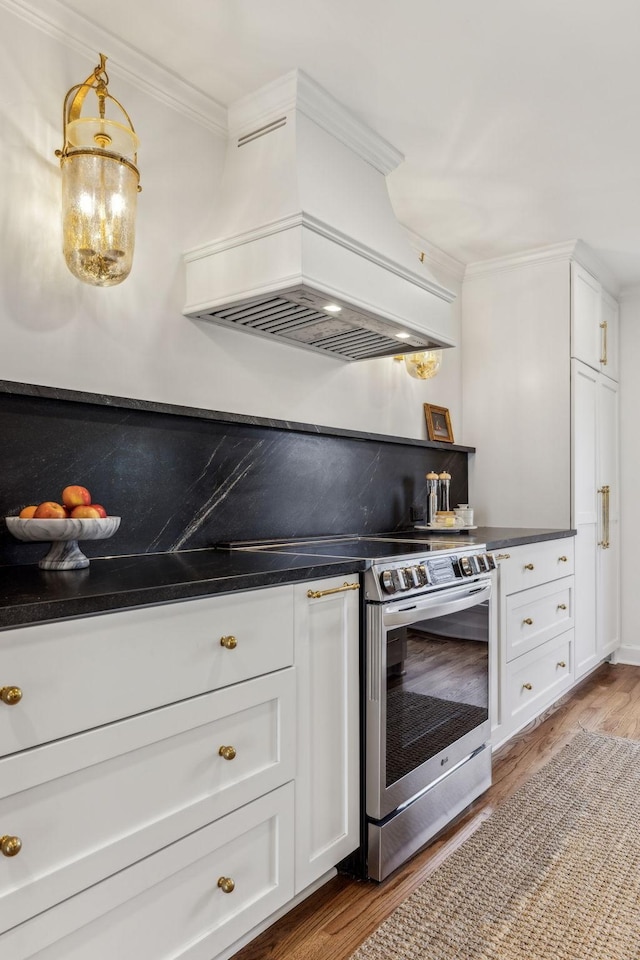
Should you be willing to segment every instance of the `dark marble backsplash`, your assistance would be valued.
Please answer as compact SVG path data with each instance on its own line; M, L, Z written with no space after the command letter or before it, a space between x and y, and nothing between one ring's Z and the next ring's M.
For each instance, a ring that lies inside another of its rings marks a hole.
M425 474L430 470L451 472L451 504L467 501L467 457L470 449L366 434L203 411L197 411L152 404L3 382L0 391L0 437L3 467L0 488L0 516L15 515L27 504L58 499L66 484L84 484L109 514L123 517L119 531L108 541L83 542L82 548L88 557L97 557L197 549L228 541L328 535L377 533L411 527L413 507L423 508L425 497ZM36 563L46 551L45 545L16 542L2 523L0 530L0 564Z

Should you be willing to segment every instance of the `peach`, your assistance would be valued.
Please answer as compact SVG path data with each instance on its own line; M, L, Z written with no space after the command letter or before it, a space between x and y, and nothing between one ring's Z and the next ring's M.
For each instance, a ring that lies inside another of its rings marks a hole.
M79 505L73 508L70 516L74 519L100 519L101 515L98 509L93 505L88 504L86 505Z
M20 512L19 515L20 518L33 518L34 515L37 509L37 505L32 505L24 507Z
M89 505L99 512L101 518L105 518L108 516L106 510L101 504L92 503Z
M56 502L50 501L46 501L39 504L34 512L33 517L41 519L65 519L67 516L64 506Z
M91 495L86 487L78 485L70 485L65 487L62 493L62 502L65 506L70 507L89 505L91 502Z

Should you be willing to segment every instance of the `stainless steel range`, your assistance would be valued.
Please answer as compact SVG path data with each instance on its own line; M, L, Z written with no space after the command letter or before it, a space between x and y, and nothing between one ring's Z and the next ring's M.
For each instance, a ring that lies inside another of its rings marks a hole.
M365 683L366 741L365 784L367 876L380 881L431 839L491 784L491 763L489 705L489 650L493 557L481 546L461 546L452 550L450 544L434 544L438 552L421 555L418 543L407 556L376 559L365 573L366 618Z
M369 537L345 537L261 544L243 548L365 561L364 586L365 621L363 651L364 800L366 876L380 881L429 841L491 784L489 684L492 573L496 563L484 546L464 541L460 535L445 537L410 532Z

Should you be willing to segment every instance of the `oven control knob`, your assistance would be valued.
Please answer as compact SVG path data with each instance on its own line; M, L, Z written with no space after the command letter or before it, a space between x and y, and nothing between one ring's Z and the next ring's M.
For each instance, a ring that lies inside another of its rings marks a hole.
M486 554L485 559L487 563L487 569L490 571L496 569L496 563L493 554Z
M429 575L427 567L425 564L420 564L417 568L421 582L421 586L427 586L430 582Z
M467 577L473 576L474 571L472 566L470 562L470 558L466 556L462 556L459 561L459 565L462 576Z
M407 567L405 571L410 587L419 588L422 584L421 575L420 577L419 569L416 565L411 567Z
M478 564L479 572L484 572L489 570L487 559L485 555L480 554L474 558Z
M397 588L394 579L392 571L386 570L380 575L380 580L382 588L386 593L391 594L395 593Z
M408 590L411 585L408 578L408 572L404 569L400 568L395 571L397 579L398 586L400 590Z

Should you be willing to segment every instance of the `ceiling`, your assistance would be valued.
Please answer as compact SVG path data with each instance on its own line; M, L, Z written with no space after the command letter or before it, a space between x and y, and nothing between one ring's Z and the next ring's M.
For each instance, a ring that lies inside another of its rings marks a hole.
M405 162L387 178L394 208L400 222L464 264L558 242L580 238L590 245L624 286L640 282L640 4L635 0L443 0L263 0L110 0L104 14L106 48L109 32L224 105L298 66L405 155ZM83 0L64 0L64 5L92 20L94 8Z

